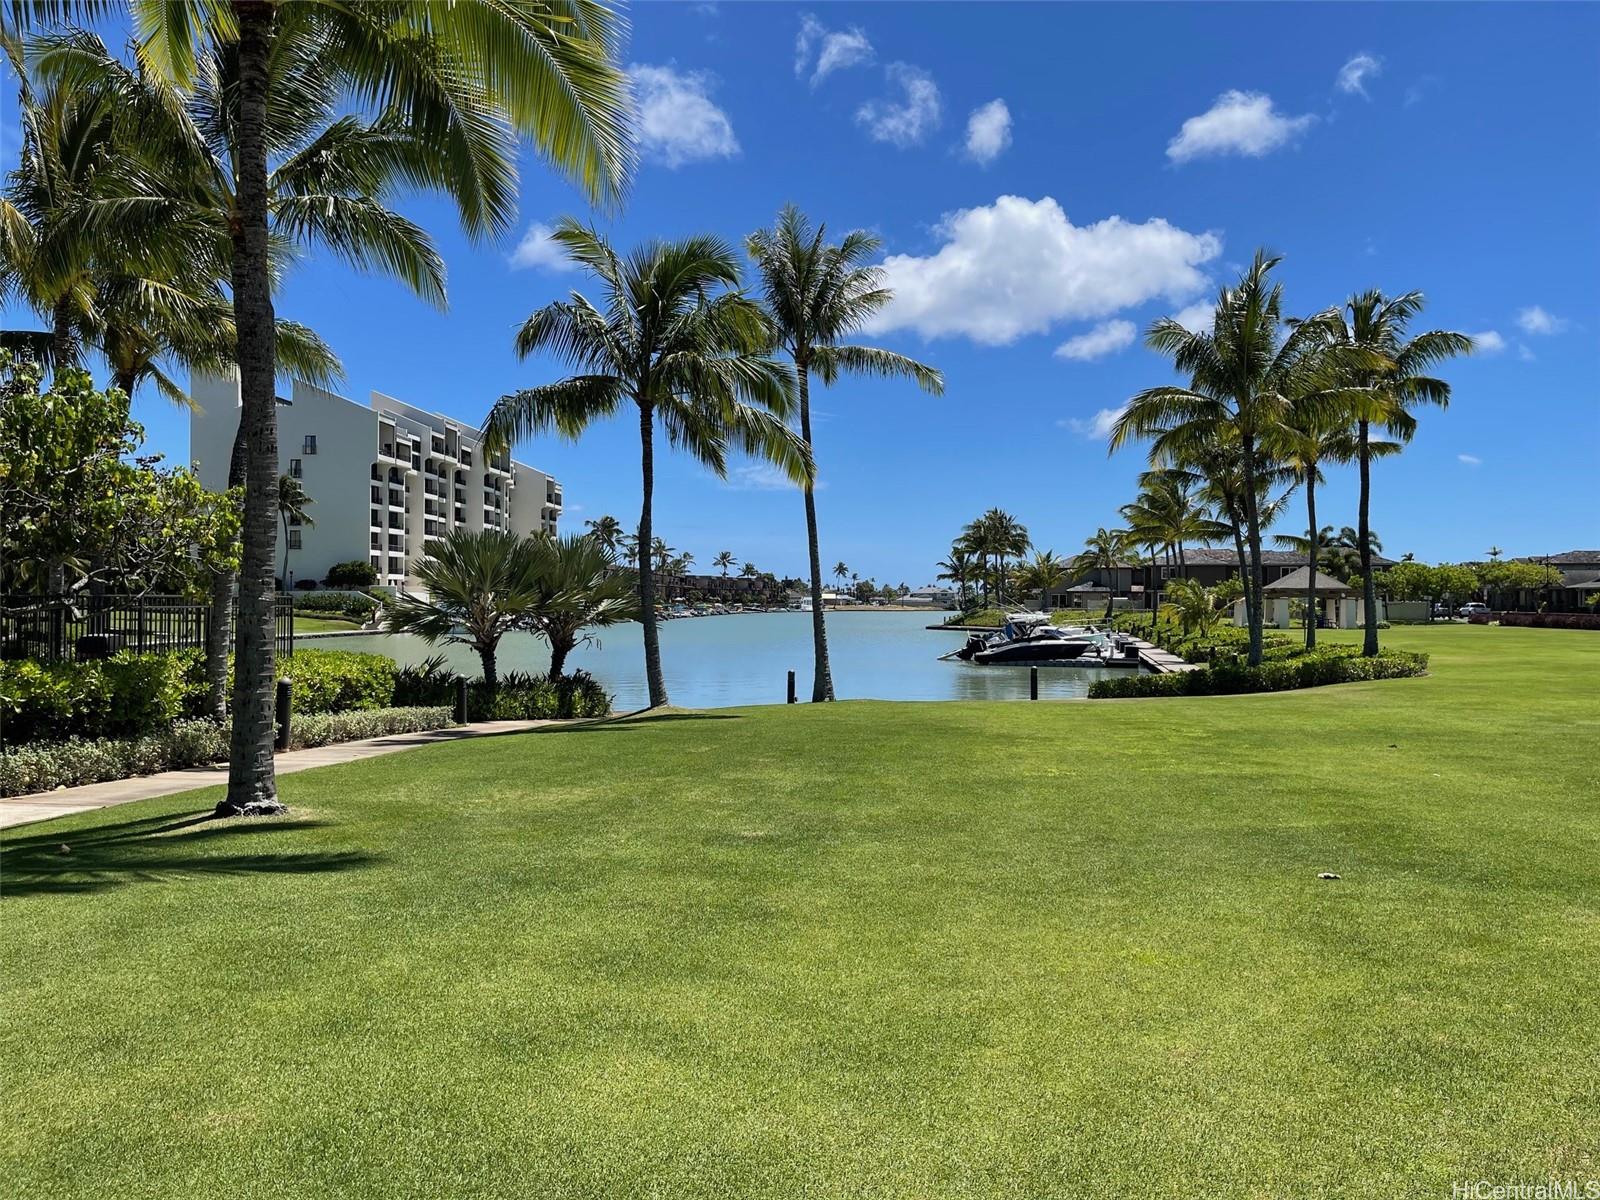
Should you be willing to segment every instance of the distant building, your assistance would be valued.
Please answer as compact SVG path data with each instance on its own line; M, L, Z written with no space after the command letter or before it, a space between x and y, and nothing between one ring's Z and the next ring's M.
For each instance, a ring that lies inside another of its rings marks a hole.
M1547 588L1510 591L1490 597L1492 606L1498 608L1534 611L1543 606L1551 612L1570 612L1585 608L1589 596L1600 592L1600 550L1573 550L1556 554L1540 556L1522 556L1515 560L1554 568L1562 574L1562 584Z
M1050 606L1058 608L1104 608L1109 591L1114 609L1158 607L1168 583L1175 578L1190 578L1208 587L1241 575L1238 553L1231 549L1198 547L1185 549L1183 565L1122 560L1110 569L1096 567L1065 582L1050 591ZM1267 586L1305 566L1307 556L1293 551L1262 550L1263 584ZM1375 553L1371 558L1376 570L1393 566L1396 561Z
M507 453L487 454L476 429L373 390L367 406L296 379L289 400L278 408L279 472L299 479L314 503L308 512L316 523L287 529L288 573L296 579L321 579L335 563L365 558L377 571L380 585L414 588L413 572L431 543L453 529L502 529L521 534L556 533L563 504L561 485L550 475L510 459ZM239 420L239 387L235 378L196 375L192 381L191 452L203 486L217 491L226 488L232 447Z
M938 608L952 609L956 607L956 594L952 589L933 584L929 584L911 591L897 600L900 604Z

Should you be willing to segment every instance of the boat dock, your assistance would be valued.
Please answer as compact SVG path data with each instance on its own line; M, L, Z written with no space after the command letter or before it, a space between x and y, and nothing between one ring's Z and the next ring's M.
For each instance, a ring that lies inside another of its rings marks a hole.
M1139 662L1154 673L1165 674L1201 670L1202 665L1189 663L1173 654L1139 638L1131 638L1130 643L1137 647Z

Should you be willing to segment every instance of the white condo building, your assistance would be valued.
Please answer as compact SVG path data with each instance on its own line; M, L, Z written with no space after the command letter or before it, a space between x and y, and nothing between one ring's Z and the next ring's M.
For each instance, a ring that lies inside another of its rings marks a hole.
M288 402L277 407L280 473L298 478L314 503L308 513L317 524L287 529L288 569L294 579L322 579L333 564L365 557L376 568L380 586L416 588L412 573L431 540L453 529L505 529L524 535L539 532L555 534L562 507L561 485L552 476L510 459L508 453L486 454L477 429L373 390L368 407L296 379ZM225 490L239 413L239 387L235 378L197 375L192 379L191 456L206 489Z

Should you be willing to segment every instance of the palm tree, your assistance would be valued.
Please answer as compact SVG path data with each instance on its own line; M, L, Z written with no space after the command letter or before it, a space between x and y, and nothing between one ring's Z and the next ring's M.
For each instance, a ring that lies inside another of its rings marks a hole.
M719 568L723 577L727 577L729 567L736 561L732 551L722 550L713 558L713 565Z
M1371 566L1370 521L1372 430L1377 425L1400 443L1409 442L1416 430L1415 406L1426 404L1448 406L1450 385L1424 372L1456 355L1472 353L1474 341L1463 333L1435 330L1408 337L1409 325L1426 304L1422 292L1414 291L1392 298L1375 289L1352 296L1328 333L1332 345L1361 354L1350 357L1345 370L1348 387L1359 390L1352 404L1356 459L1359 471L1358 536L1363 593L1364 638L1363 654L1370 657L1379 651L1376 583Z
M1071 561L1069 568L1074 578L1099 568L1105 572L1108 596L1104 619L1109 621L1112 615L1115 586L1115 572L1126 550L1127 531L1111 530L1101 527L1085 541L1084 550Z
M940 569L937 580L956 583L958 592L958 603L964 612L967 606L969 585L976 576L977 566L972 557L959 542L952 546L949 558L937 564Z
M585 524L590 531L589 535L603 547L608 553L615 554L624 535L619 520L612 515L603 515L599 518L587 520Z
M288 588L289 532L291 526L315 527L316 523L307 510L315 501L306 491L300 479L284 473L278 481L278 511L284 530L283 578L284 586Z
M598 199L614 198L631 163L626 80L616 64L618 28L611 11L593 0L511 0L498 4L420 5L397 0L367 0L363 4L131 0L142 63L187 87L212 47L237 64L235 89L228 95L230 159L236 183L228 230L244 440L248 453L229 786L220 814L280 812L272 764L274 667L272 590L278 457L275 400L276 371L269 130L274 112L294 111L306 98L273 86L275 60L308 46L341 92L380 112L384 122L413 131L418 152L399 163L379 151L368 166L397 168L410 182L443 189L455 199L470 234L503 233L515 218L515 133L528 133L547 160ZM12 5L16 17L99 15L98 0L62 0L48 5ZM303 204L285 231L292 237L314 218Z
M760 573L755 564L747 561L742 565L740 573L742 577L753 579L757 577Z
M760 277L762 294L779 345L792 358L797 382L801 436L808 453L815 453L808 396L811 373L830 386L842 372L913 379L929 393L943 394L942 374L908 357L875 347L842 344L893 299L893 293L884 286L882 268L866 264L881 249L881 240L861 230L851 232L838 244L827 243L825 225L814 228L796 206L786 205L772 228L751 234L746 245ZM814 487L809 481L803 487L811 581L814 658L813 702L834 699L826 636L822 575Z
M444 642L468 645L479 655L486 688L492 698L498 686L496 652L502 636L526 622L542 598L542 562L534 543L507 531L454 529L431 544L415 572L427 598L404 592L384 608L388 632L416 634L431 644Z
M603 295L599 307L578 292L532 313L516 337L519 356L550 349L577 373L568 378L501 397L484 426L490 440L508 444L515 437L551 429L574 439L595 420L615 414L630 400L639 414L643 495L638 537L642 546L652 546L655 430L658 419L671 442L723 476L730 442L773 462L797 482L812 478L809 453L783 422L792 405L792 375L784 365L764 356L772 338L759 307L735 291L739 269L732 248L710 236L644 244L624 260L595 231L567 218L552 236L574 261L597 278ZM668 703L660 657L653 564L645 554L639 572L647 681L652 708Z
M651 538L650 544L651 548L650 558L656 571L664 573L674 554L675 548L669 546L661 537Z
M1012 514L998 508L992 508L966 526L957 544L965 551L978 556L985 603L989 603L989 589L992 578L999 594L999 602L1004 604L1005 566L1007 559L1025 554L1029 544L1028 532ZM993 574L989 574L988 565L992 559L995 565Z
M1319 342L1324 342L1337 315L1330 311L1297 323L1286 323L1282 315L1282 287L1269 277L1280 259L1259 251L1238 284L1219 293L1211 331L1195 333L1169 317L1154 322L1146 335L1147 346L1171 358L1176 368L1191 379L1189 385L1149 388L1133 397L1113 428L1110 445L1113 451L1137 437L1161 433L1172 439L1231 446L1238 455L1243 522L1243 542L1249 558L1245 576L1249 633L1249 664L1258 665L1262 656L1261 477L1269 465L1264 442L1285 422L1294 380Z
M578 537L538 537L531 540L537 575L536 598L526 612L526 626L546 640L551 649L550 678L559 679L563 676L566 659L575 647L596 640L586 631L610 626L638 618L638 596L632 579L616 571L612 553L595 537L587 535Z
M1070 578L1071 564L1055 555L1051 549L1036 551L1033 560L1024 566L1021 583L1024 588L1038 590L1040 594L1039 611L1048 611L1051 591Z
M1180 578L1172 581L1167 588L1162 614L1167 619L1177 621L1185 634L1208 633L1222 616L1221 598L1216 590L1205 588L1198 580Z
M849 569L846 563L841 560L834 565L832 573L841 587L849 574Z

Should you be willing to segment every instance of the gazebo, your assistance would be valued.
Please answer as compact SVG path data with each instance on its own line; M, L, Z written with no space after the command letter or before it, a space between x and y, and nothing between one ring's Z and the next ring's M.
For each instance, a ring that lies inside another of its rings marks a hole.
M1323 609L1323 624L1328 627L1358 629L1363 623L1363 600L1360 592L1349 584L1326 572L1319 569L1316 580L1315 597ZM1308 567L1301 567L1263 587L1263 599L1267 617L1264 623L1282 629L1291 628L1291 600L1306 598L1310 590L1310 573ZM1241 626L1247 624L1242 597L1234 606L1234 622ZM1379 620L1383 619L1382 604L1379 600Z

